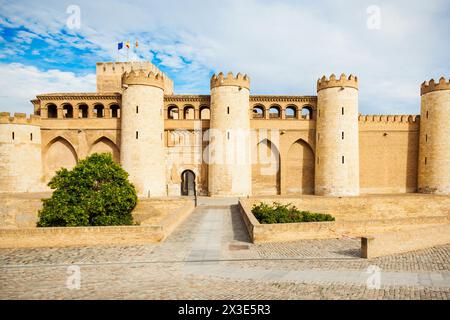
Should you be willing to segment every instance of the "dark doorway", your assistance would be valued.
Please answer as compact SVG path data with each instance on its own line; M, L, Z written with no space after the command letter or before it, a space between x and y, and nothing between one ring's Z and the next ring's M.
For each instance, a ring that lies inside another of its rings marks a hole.
M181 176L181 195L186 196L192 196L194 195L195 181L195 175L193 171L189 170L184 170Z

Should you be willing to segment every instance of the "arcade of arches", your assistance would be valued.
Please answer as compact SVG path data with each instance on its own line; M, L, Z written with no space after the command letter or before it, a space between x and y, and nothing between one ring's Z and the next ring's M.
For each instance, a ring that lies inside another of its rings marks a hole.
M283 193L286 194L314 194L314 176L315 164L313 151L309 144L303 140L299 139L293 143L285 154L281 154L278 148L270 140L266 139L257 144L256 148L253 153L252 170L252 193L255 195L275 195ZM284 176L282 181L282 172L285 172Z
M82 158L78 155L74 145L66 139L60 136L58 136L50 141L47 146L43 151L43 157L45 165L44 170L45 183L49 182L56 172L62 168L72 169ZM116 163L120 163L120 154L119 149L116 144L106 137L101 137L94 142L89 149L89 152L85 155L90 155L94 153L107 153L111 154L113 159Z
M258 143L252 153L254 158L252 162L252 194L257 195L300 194L314 194L314 154L310 145L301 138L291 144L289 148L281 154L278 147L268 139L264 139ZM78 146L73 147L73 144L63 137L59 136L49 142L43 152L43 156L46 165L44 169L46 182L50 181L56 171L64 167L70 169L74 167L77 163L83 157L77 154ZM116 144L107 137L101 137L93 141L85 156L95 153L110 153L116 163L120 163L120 151ZM191 170L185 170L182 174L180 187L181 187L180 193L186 195L193 195L193 183L195 176ZM205 186L198 185L197 190L205 190ZM289 172L282 177L282 172Z

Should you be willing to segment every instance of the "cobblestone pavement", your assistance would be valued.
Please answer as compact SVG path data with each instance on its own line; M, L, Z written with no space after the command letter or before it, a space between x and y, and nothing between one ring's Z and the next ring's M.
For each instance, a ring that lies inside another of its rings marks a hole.
M203 202L182 225L178 227L164 243L138 246L106 246L75 248L0 249L0 299L215 299L450 299L450 245L436 247L425 250L368 260L359 258L360 239L311 240L271 244L251 244L236 207L223 200L215 207L210 202ZM73 274L74 266L79 268L81 277L80 288L69 289ZM381 288L375 289L367 285L368 278L373 286L379 278ZM373 272L377 267L381 271L379 275Z

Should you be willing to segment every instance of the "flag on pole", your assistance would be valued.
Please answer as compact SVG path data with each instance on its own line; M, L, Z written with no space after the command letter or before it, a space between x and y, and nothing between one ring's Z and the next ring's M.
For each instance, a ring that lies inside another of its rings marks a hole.
M128 49L130 48L130 41L127 41L125 44Z
M124 49L123 48L123 42L119 42L121 43L118 43L118 50Z

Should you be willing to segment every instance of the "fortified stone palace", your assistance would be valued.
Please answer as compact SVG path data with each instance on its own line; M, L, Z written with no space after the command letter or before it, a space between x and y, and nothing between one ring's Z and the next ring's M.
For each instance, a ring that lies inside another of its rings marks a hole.
M323 77L317 81L317 96L250 95L250 80L246 75L220 74L212 76L210 83L211 95L176 95L173 91L173 82L151 63L97 63L97 93L51 93L38 95L32 102L34 106L34 115L0 113L0 192L31 192L49 190L46 185L56 171L63 167L71 168L80 160L95 152L109 152L127 171L141 196L191 195L195 184L198 194L217 196L237 196L278 194L357 195L361 193L401 193L412 192L450 194L450 83L443 78L422 83L420 115L363 115L358 114L358 81L355 76ZM242 157L245 161L217 161L218 154L229 156L234 149L234 156ZM246 160L248 154L252 161Z

